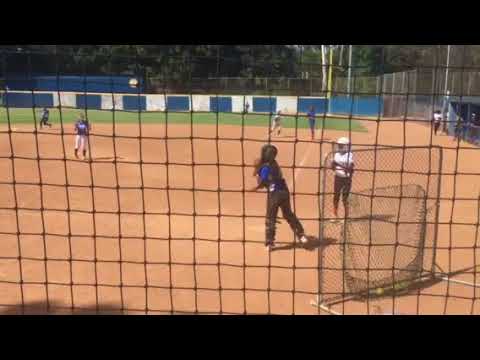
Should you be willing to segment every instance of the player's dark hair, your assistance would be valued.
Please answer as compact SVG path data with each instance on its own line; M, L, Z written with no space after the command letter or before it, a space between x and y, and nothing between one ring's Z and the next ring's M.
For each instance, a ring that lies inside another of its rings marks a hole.
M266 145L262 147L261 154L261 162L264 163L272 163L276 158L278 154L278 150L275 146L271 145Z

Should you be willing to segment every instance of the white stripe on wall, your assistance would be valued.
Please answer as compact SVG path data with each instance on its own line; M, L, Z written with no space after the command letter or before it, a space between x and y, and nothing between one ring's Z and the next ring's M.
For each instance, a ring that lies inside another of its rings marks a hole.
M283 114L295 115L297 113L298 99L297 97L291 96L278 96L277 99L277 111L281 110Z
M192 95L192 97L190 101L193 102L192 107L193 111L197 111L208 112L210 111L210 95Z
M146 100L147 98L147 111L165 111L165 103L166 105L165 95L161 94L163 95L147 95Z

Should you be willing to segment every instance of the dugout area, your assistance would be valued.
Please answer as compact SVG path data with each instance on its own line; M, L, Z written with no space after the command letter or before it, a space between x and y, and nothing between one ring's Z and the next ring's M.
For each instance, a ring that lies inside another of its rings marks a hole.
M454 136L460 136L464 140L472 144L480 145L480 100L476 97L468 97L462 98L454 97L449 100L446 107L447 109L447 130L449 135Z

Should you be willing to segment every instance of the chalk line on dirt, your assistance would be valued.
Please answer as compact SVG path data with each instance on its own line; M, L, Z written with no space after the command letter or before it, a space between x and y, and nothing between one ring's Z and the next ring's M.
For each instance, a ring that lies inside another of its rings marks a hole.
M303 167L308 161L310 157L312 149L312 143L310 143L307 148L301 161L298 167L295 168L294 174L293 181L290 181L289 186L290 189L293 185L293 182L297 182L299 176L302 172L303 171Z

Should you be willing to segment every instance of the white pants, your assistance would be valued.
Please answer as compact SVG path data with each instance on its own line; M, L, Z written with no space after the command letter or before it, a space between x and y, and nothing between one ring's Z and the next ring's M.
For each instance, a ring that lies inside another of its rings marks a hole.
M282 129L281 122L279 122L273 121L271 128L271 132L273 132L278 129L279 130L281 130Z
M78 150L83 151L87 151L88 149L88 136L84 135L76 135L75 142L75 149Z

